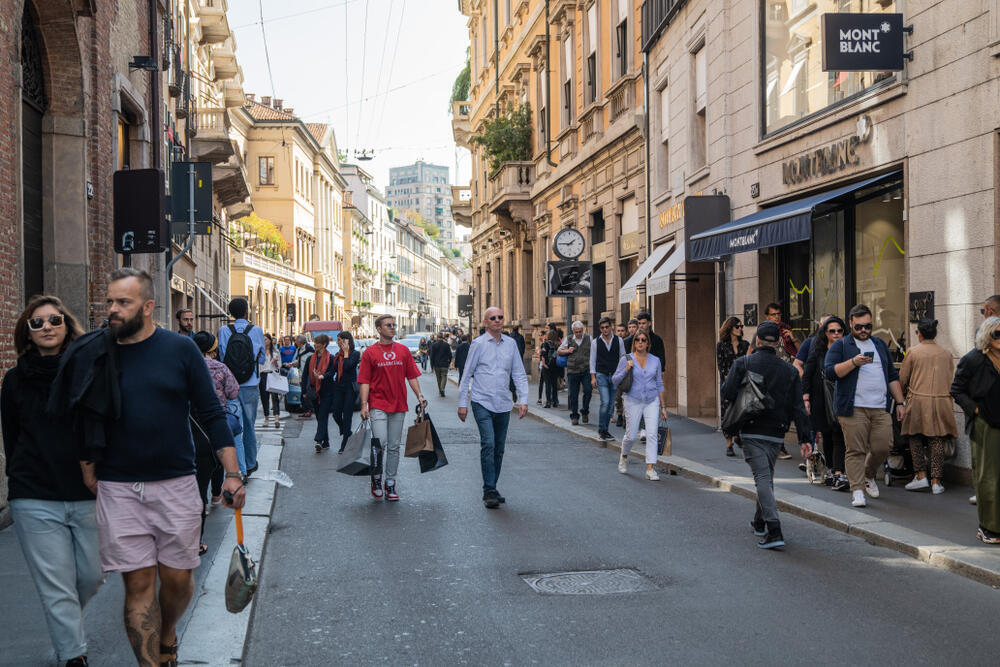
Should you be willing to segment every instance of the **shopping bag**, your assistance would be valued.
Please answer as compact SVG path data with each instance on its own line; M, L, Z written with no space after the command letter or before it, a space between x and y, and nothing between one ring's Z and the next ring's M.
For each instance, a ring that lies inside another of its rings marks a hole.
M243 543L243 531L241 509L235 509L235 517L237 536L237 544L233 551L230 564L225 587L225 600L227 611L234 613L239 613L249 604L257 588L256 564L253 560L248 550Z
M278 373L267 373L267 382L266 391L270 393L275 393L283 395L288 393L289 387L288 378Z
M672 456L672 439L667 419L660 419L657 434L657 439L658 455Z
M339 472L352 476L365 476L371 473L370 453L371 429L370 420L362 420L359 426L349 437L341 456L344 462L338 469Z
M433 447L433 451L424 451L419 453L418 458L421 473L432 471L440 468L446 466L448 462L439 437L430 418L425 414L424 418L428 426Z
M418 404L416 408L416 419L413 425L408 429L405 448L405 457L418 457L421 452L434 452L434 443L431 433L431 426L426 411Z

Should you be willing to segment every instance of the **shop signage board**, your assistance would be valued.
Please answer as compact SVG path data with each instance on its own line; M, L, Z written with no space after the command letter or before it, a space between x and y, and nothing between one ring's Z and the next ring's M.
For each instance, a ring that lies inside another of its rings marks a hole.
M908 302L909 322L913 323L917 323L922 319L934 319L934 307L935 295L934 291L922 291L920 292L910 292Z
M756 327L758 324L758 303L750 303L748 304L744 304L743 309L743 323L745 327Z
M457 308L459 317L472 317L474 307L473 304L473 295L457 295Z
M547 293L549 297L592 297L592 263L588 261L547 261L548 289Z
M292 302L286 303L286 321L294 323L296 320L296 303Z
M872 72L902 71L904 62L903 14L877 13L824 13L821 18L823 39L823 71L845 72L852 71Z
M190 219L190 167L194 167L194 212L195 234L211 234L211 224L213 220L212 195L212 164L208 162L174 162L171 166L171 213L172 225L171 229L173 234L188 234Z

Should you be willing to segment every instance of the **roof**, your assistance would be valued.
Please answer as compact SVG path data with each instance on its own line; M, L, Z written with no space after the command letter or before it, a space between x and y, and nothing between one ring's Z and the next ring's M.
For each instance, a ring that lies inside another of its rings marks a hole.
M284 120L291 121L297 120L294 116L259 103L255 101L248 101L244 108L255 121L280 121Z
M328 125L324 123L306 123L306 127L318 143L322 143L323 139L328 131Z

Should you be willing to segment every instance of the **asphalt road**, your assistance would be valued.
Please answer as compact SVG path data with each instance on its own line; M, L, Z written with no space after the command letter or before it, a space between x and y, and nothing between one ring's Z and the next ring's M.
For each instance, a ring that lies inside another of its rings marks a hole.
M642 478L640 464L633 463L627 476L617 474L615 454L592 444L569 441L563 432L532 419L512 420L500 488L508 503L497 511L483 508L475 424L457 421L453 385L446 399L438 398L430 375L421 380L451 465L420 476L415 459L400 461L399 504L373 500L364 479L336 474L337 452L313 453L311 422L296 439L287 434L282 466L295 480L294 489L279 489L245 658L248 665L390 664L571 665L704 664L730 658L744 664L933 664L995 664L993 628L1000 609L1000 592L792 516L783 520L788 547L781 553L758 550L747 525L753 509L748 500L674 476L652 483ZM645 593L579 596L537 594L523 581L520 574L634 567L660 589Z

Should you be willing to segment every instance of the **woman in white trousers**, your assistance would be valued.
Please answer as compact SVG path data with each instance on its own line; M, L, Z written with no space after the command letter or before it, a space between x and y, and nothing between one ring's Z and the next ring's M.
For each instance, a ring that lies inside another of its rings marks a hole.
M660 479L654 467L657 461L658 445L657 441L659 418L666 419L666 410L662 377L662 370L658 357L649 354L649 337L640 330L633 338L632 353L621 358L611 381L617 386L631 369L632 375L631 389L623 395L626 418L626 432L623 438L621 457L618 466L618 472L627 474L628 456L633 445L638 438L639 424L643 419L646 426L646 478L655 482Z

